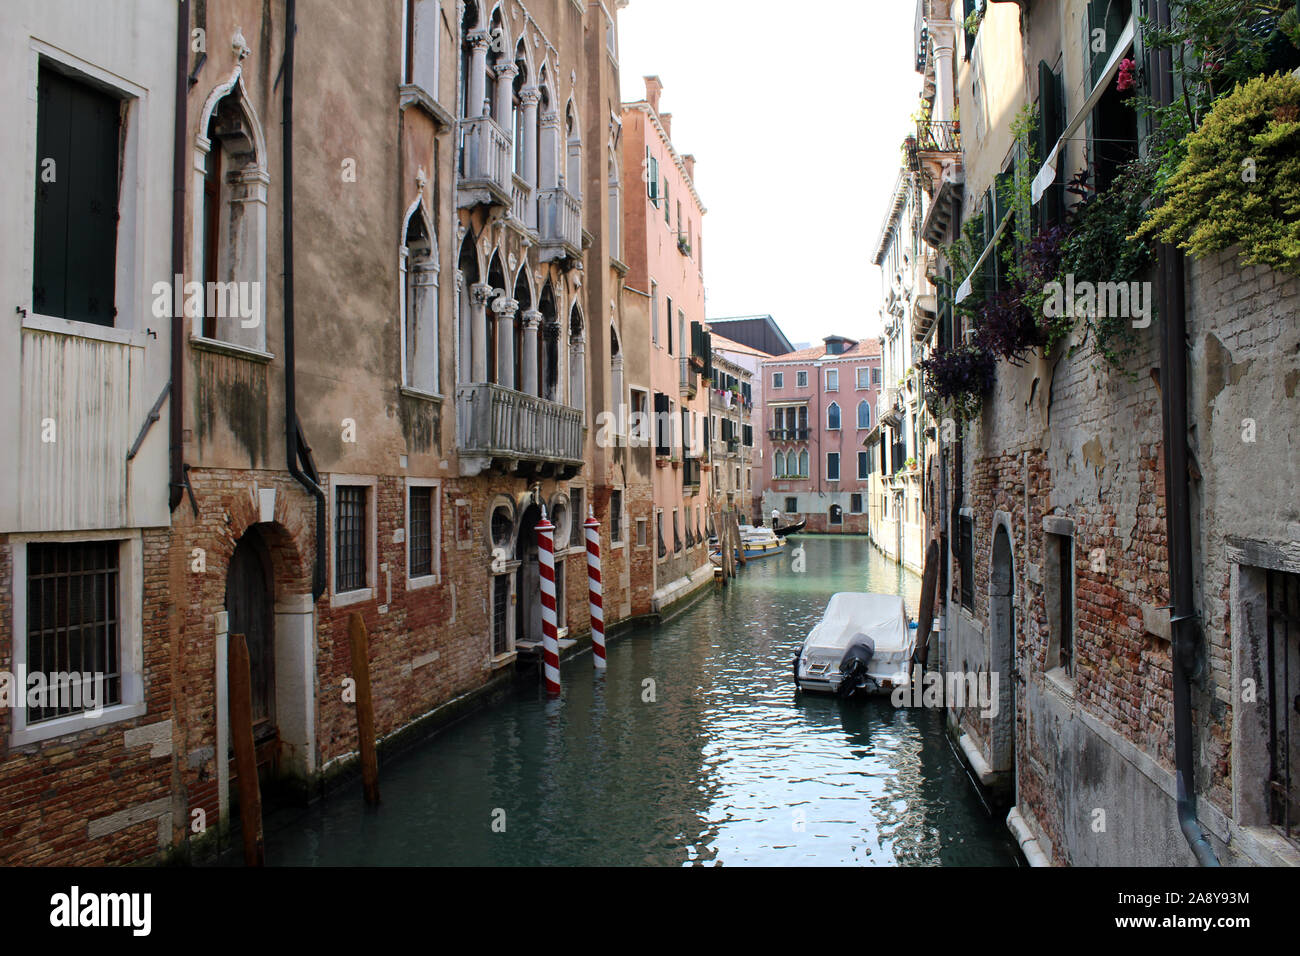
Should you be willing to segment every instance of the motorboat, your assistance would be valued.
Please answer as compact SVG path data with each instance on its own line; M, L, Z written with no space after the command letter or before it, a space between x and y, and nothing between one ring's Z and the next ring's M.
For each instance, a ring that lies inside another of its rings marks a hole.
M918 631L909 619L903 598L899 595L858 592L841 592L832 596L821 620L808 635L793 662L796 685L802 690L836 694L844 698L860 694L886 693L908 685Z
M746 525L739 525L741 549L746 559L763 558L777 554L785 549L785 541L769 528Z

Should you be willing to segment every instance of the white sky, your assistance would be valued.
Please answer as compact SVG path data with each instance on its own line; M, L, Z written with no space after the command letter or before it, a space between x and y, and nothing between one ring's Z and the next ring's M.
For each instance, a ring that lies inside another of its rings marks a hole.
M672 114L672 136L679 153L697 156L696 185L708 212L703 221L707 317L771 313L792 343L814 343L833 332L857 339L879 334L880 278L871 258L900 164L900 147L919 96L921 79L914 69L914 0L807 0L802 4L764 0L633 0L620 14L620 69L623 101L644 100L643 75L659 75L664 87L659 109Z

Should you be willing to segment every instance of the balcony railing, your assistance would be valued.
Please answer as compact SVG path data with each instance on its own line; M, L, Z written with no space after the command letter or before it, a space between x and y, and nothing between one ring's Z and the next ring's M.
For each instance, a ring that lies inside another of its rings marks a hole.
M460 142L458 203L462 208L480 203L510 205L513 197L513 180L510 137L489 115L460 120Z
M582 243L581 202L563 187L554 187L539 191L538 198L539 226L541 257L543 261L559 258L578 258L581 254Z
M805 427L802 428L769 429L768 432L770 440L797 441L806 441L809 436L809 429Z
M581 410L549 401L496 384L483 383L458 386L457 391L458 428L462 454L577 464L583 462L583 427Z
M918 124L916 137L918 149L923 152L952 153L960 153L960 124L955 121L946 121L932 120Z

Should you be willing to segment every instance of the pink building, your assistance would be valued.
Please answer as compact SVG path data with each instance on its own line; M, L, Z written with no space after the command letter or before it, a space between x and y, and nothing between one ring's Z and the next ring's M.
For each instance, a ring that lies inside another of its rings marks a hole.
M873 426L881 372L881 350L879 340L858 341L840 336L829 336L821 345L768 359L762 363L762 396L761 421L766 433L761 473L762 512L770 522L773 510L780 511L782 524L806 516L808 531L867 533L869 479L873 462L864 441Z

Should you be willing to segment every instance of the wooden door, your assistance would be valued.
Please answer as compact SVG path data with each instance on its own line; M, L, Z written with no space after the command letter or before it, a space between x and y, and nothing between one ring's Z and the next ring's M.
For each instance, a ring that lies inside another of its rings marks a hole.
M232 557L227 577L226 608L229 616L228 633L244 633L249 648L252 710L255 736L260 738L274 732L274 653L273 580L269 553L261 536L256 530L249 530L240 541Z

